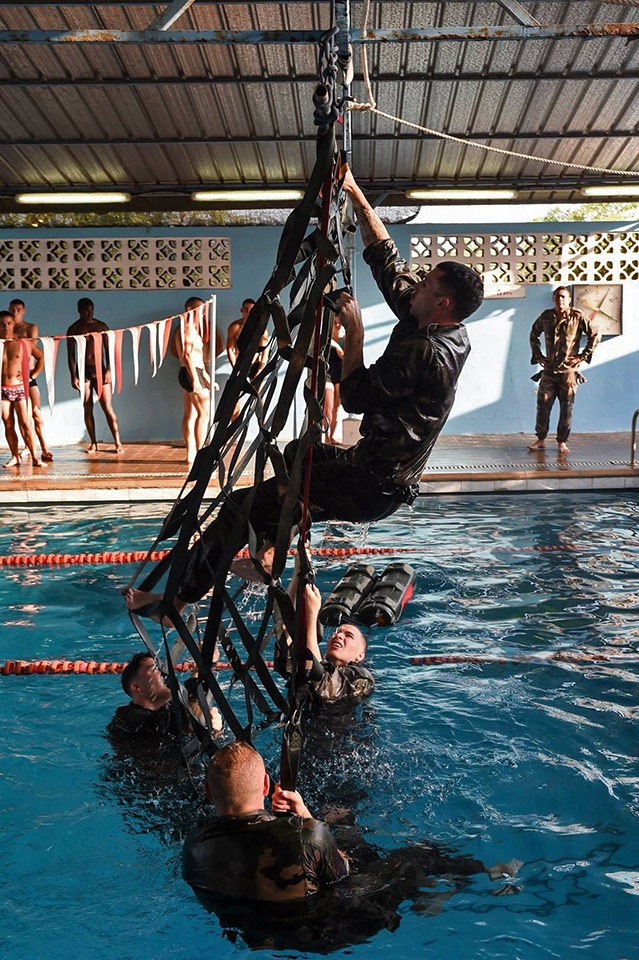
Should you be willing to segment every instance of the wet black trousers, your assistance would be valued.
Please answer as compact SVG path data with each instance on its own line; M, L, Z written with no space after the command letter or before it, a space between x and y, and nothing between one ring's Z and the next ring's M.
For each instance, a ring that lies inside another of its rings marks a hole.
M235 554L248 543L248 527L238 515L238 509L253 489L255 495L248 519L260 542L274 542L281 510L281 503L275 477L258 484L256 488L236 490L222 506L216 519L211 523L198 543L190 550L186 570L177 592L179 599L194 603L207 593L213 585L217 559L222 550L232 546ZM310 490L310 512L312 522L339 520L354 522L368 522L383 519L396 511L403 501L393 497L392 484L390 495L383 490L389 488L388 482L349 462L347 452L328 444L316 443L313 448L313 457ZM298 441L294 441L286 446L285 455L288 464L292 463Z

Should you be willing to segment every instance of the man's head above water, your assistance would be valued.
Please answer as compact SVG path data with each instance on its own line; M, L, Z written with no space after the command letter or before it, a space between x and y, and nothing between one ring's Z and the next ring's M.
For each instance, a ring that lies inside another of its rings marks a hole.
M326 647L326 660L338 666L361 661L365 658L367 649L367 641L365 635L359 627L349 622L344 622L338 626L328 640Z

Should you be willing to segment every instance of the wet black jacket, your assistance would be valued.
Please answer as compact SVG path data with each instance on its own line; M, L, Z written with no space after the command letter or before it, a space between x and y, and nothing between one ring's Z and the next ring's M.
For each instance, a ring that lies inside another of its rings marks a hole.
M463 324L448 326L436 324L420 329L417 322L410 314L410 292L420 277L408 269L392 240L378 241L365 249L364 256L386 301L398 319L384 353L370 368L358 367L341 385L341 398L344 409L351 413L362 413L361 440L347 455L353 463L397 484L408 485L419 481L425 464L453 406L457 382L470 350L468 335Z

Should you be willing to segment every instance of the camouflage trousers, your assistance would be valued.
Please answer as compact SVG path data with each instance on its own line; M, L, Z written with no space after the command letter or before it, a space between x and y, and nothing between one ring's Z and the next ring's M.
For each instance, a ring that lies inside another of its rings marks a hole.
M551 410L557 398L559 401L560 413L557 428L557 441L561 443L567 441L571 431L574 402L579 380L578 370L572 370L564 373L551 373L543 370L540 378L537 399L537 410L535 432L539 440L544 440L548 434Z

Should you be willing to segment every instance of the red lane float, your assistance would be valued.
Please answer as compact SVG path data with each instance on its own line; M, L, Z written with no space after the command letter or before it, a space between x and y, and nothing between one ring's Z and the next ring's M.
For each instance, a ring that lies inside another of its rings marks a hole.
M60 554L36 554L0 556L0 567L64 566L75 565L138 563L148 559L155 563L168 555L169 550L153 551L148 556L146 551L117 551L98 553ZM383 555L406 552L415 552L416 547L350 547L346 548L317 548L310 551L317 556L340 557L359 555ZM248 558L248 550L241 550L237 557ZM289 555L294 555L295 551L291 550Z
M127 664L118 662L75 661L65 660L36 660L32 661L20 660L8 660L0 665L0 675L65 674L115 674L122 673ZM195 663L188 661L176 665L174 669L181 672L191 672L195 670ZM231 664L224 662L213 664L213 668L218 671L231 670ZM267 667L273 668L272 662L266 661Z

